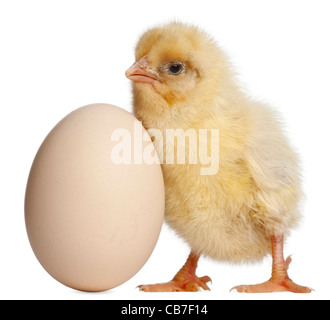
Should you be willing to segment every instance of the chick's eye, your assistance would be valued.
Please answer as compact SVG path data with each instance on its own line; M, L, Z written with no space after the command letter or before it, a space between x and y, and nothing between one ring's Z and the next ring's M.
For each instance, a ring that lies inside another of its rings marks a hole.
M176 75L180 74L183 70L183 66L181 64L177 63L174 63L170 65L168 69L171 74Z

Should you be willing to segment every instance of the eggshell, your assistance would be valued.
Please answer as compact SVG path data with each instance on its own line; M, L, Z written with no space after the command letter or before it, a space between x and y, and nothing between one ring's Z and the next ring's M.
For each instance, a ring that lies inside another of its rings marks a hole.
M104 291L120 285L136 274L149 258L155 246L160 233L164 215L164 184L160 165L156 163L148 164L142 158L142 163L133 164L116 164L113 160L113 149L118 148L119 140L113 142L112 135L116 129L123 129L131 134L132 149L137 127L141 131L138 135L146 133L141 124L128 112L115 106L104 104L94 104L77 109L60 121L47 136L37 153L31 169L27 185L25 201L25 217L27 232L33 251L41 264L49 274L66 286L83 291ZM143 147L153 148L150 138L143 142Z

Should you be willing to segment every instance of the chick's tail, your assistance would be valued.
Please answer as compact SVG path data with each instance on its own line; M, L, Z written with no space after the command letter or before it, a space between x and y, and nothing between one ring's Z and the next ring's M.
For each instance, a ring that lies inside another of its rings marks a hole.
M190 253L189 257L184 265L175 276L171 281L164 283L148 285L141 285L137 287L142 291L149 292L170 292L187 291L192 292L197 291L201 288L205 290L210 290L206 283L211 281L210 277L206 276L202 277L197 277L196 272L197 265L199 258L199 256L193 253Z

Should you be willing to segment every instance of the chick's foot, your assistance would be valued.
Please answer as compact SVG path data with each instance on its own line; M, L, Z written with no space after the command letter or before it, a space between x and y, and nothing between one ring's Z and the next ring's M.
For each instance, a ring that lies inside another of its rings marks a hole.
M288 275L287 271L292 260L290 256L284 261L283 254L283 236L271 237L273 259L272 274L271 278L267 281L263 283L255 285L242 285L234 287L229 291L235 290L242 293L257 293L280 292L287 291L295 293L309 293L313 290L308 287L298 285L291 280Z
M245 285L237 286L231 289L241 293L259 293L280 292L287 291L295 293L309 293L313 290L307 287L298 285L288 278L289 279L275 279L271 278L271 279L263 283L255 285Z
M200 277L195 276L194 278L185 280L186 281L173 280L166 283L155 284L149 285L141 285L137 287L141 290L139 291L150 292L178 292L182 291L191 292L197 292L201 288L205 290L210 290L208 286L207 287L207 282L211 281L211 279L207 276L198 278Z
M197 277L195 273L196 272L197 264L199 257L191 252L185 264L175 276L171 281L164 283L148 285L141 285L137 287L142 291L149 292L180 292L178 291L194 292L199 291L200 287L205 290L210 290L206 283L211 281L210 277L206 276L202 277Z

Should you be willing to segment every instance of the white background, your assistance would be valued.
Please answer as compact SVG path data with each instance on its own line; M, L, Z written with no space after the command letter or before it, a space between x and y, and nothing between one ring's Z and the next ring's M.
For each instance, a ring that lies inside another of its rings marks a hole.
M0 1L0 137L1 141L0 180L0 299L221 299L328 299L330 282L329 233L330 224L329 193L329 156L330 110L329 77L330 71L329 18L330 8L329 1L280 0L176 1L153 1L149 0L129 1L67 1L17 1ZM138 38L148 27L175 19L199 25L213 35L223 49L229 54L240 78L251 94L270 103L282 113L291 141L302 156L306 199L304 207L304 219L299 227L286 242L285 255L294 254L289 274L297 283L315 288L315 292L309 295L286 293L244 295L228 291L233 285L263 282L270 276L271 258L258 265L232 265L201 258L197 275L209 275L213 280L210 292L153 294L139 292L135 287L140 284L159 282L170 280L186 259L190 249L174 233L165 226L152 256L138 274L120 287L101 293L84 293L67 288L48 275L37 261L30 247L25 230L23 203L27 178L35 153L47 134L59 120L74 109L87 104L101 102L114 104L131 111L130 84L123 73L134 61L133 49Z

